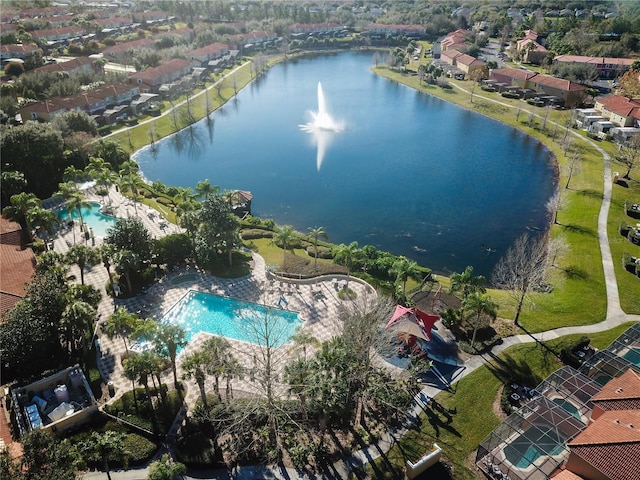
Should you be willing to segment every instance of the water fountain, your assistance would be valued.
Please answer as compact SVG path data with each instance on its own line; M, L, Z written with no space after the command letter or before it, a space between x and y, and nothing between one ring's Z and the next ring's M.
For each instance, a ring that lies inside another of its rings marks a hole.
M333 133L340 132L345 128L343 122L335 120L327 111L326 101L322 87L321 82L318 82L317 93L318 110L309 112L311 116L311 122L299 126L301 130L312 134L314 143L317 147L317 157L316 162L318 172L319 171L327 148L330 142Z

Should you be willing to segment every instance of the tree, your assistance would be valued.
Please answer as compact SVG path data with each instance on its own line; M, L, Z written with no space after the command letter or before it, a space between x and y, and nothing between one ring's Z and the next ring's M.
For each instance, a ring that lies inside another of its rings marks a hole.
M200 209L197 213L197 218L200 225L195 235L194 248L197 261L202 266L210 267L216 260L219 250L226 252L230 262L231 254L238 237L238 219L232 212L231 206L222 194L210 194L208 198L203 201Z
M487 314L495 318L498 305L494 302L488 294L479 292L470 293L463 301L465 309L473 312L476 316L471 343L471 348L473 348L475 341L481 315L483 314Z
M558 212L563 208L566 203L566 199L561 195L561 191L556 191L548 200L545 205L547 211L553 218L553 223L558 225Z
M200 198L204 197L205 201L210 195L219 193L220 187L212 185L208 179L202 180L204 181L199 181L196 185L196 189L197 197Z
M450 277L451 282L450 287L450 293L461 292L463 297L463 302L460 309L460 319L464 318L464 311L465 307L464 300L472 293L484 293L486 290L485 286L486 284L486 280L484 276L473 276L473 266L467 266L463 273L452 273Z
M74 245L69 249L65 255L66 261L70 264L77 264L80 270L81 284L84 285L84 271L86 266L93 266L99 263L100 259L100 256L97 250L91 247L84 245Z
M286 256L287 248L292 240L295 236L295 232L292 226L287 225L276 229L272 239L272 243L280 246L283 250L283 261L280 269L284 271Z
M147 480L175 480L182 477L187 471L186 466L179 462L174 461L169 454L163 454L161 458L153 462L149 466Z
M3 207L9 205L11 196L26 191L27 182L23 173L15 170L9 171L3 171L0 174L0 190L2 205Z
M343 263L347 266L348 274L349 275L353 268L353 262L359 254L360 250L357 242L353 242L348 245L341 244L337 247L334 256L334 261L337 263Z
M542 287L546 275L547 257L547 251L545 239L541 237L530 238L528 234L524 234L516 239L514 243L496 265L492 274L493 284L500 288L506 289L516 302L516 311L514 319L514 323L518 325L519 318L525 301L533 291Z
M415 261L412 261L401 255L394 263L389 273L391 274L395 274L397 284L402 284L402 297L406 298L406 284L409 278L417 276L419 272L418 265Z
M52 121L53 126L61 132L64 139L65 138L76 132L84 132L94 136L98 134L97 125L95 119L82 110L70 110L55 116L55 117Z
M203 347L203 351L207 357L207 361L206 372L214 377L214 386L216 394L220 400L219 381L224 374L226 362L230 355L231 345L224 337L214 336L206 340Z
M110 339L112 339L116 336L119 336L123 342L128 357L129 353L127 339L136 329L141 319L136 315L127 311L125 307L119 305L114 312L106 319L105 332Z
M124 276L127 286L127 291L129 295L134 295L133 285L131 281L131 274L138 271L142 263L140 255L130 250L119 250L114 256L114 260L116 264L116 270L118 274Z
M137 255L142 263L150 260L151 256L153 241L149 232L142 222L137 218L119 218L113 226L108 231L104 241L105 244L113 246L117 250L129 250Z
M5 75L16 77L18 77L23 74L25 70L24 66L20 63L16 62L9 62L4 68Z
M11 204L3 209L3 215L8 216L12 216L14 217L23 224L31 240L31 223L29 217L29 212L34 209L41 206L41 202L34 194L23 192L11 196L10 200Z
M620 163L627 167L627 171L622 178L629 179L631 171L638 163L640 160L640 135L635 135L624 145L620 149L619 154L614 158Z
M47 238L53 235L54 231L54 226L59 224L60 220L57 214L52 210L37 206L27 211L27 220L36 230L38 236Z
M124 443L125 435L126 434L112 430L108 430L103 433L96 432L92 432L91 436L83 445L83 449L85 453L90 459L102 462L108 479L111 480L109 461L119 460L127 467L130 453L126 450Z
M619 95L624 96L630 99L636 98L640 97L640 70L636 69L630 69L621 76L618 80L618 86L616 92Z
M209 357L204 350L198 350L184 357L181 365L183 372L183 379L194 379L199 389L203 406L208 409L208 405L205 388L206 373L209 363Z
M111 199L109 193L109 187L115 183L117 179L117 174L112 169L110 164L100 157L90 157L88 166L87 166L86 170L90 177L95 180L97 185L102 186L107 192L107 196L109 200L111 204Z
M75 478L81 463L81 458L76 448L66 439L61 440L49 432L41 429L34 429L21 438L23 453L19 467L16 464L15 476L1 477L28 480L48 479L55 480L63 480Z
M178 388L177 366L176 361L178 349L182 348L188 343L186 339L187 331L180 325L159 323L153 333L151 339L157 350L170 359L171 362L175 388Z
M64 342L68 350L72 357L76 356L76 346L80 345L81 355L78 356L83 359L87 348L87 339L93 337L93 326L96 316L96 309L86 302L71 299L64 310L61 319L61 328L63 335Z
M321 227L308 228L308 232L313 239L314 249L314 271L317 271L318 245L319 238L329 239L323 226L319 226Z

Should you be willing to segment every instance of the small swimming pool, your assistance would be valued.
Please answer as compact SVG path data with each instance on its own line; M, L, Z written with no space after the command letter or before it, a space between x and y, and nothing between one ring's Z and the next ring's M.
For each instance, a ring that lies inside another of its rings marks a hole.
M622 357L629 361L640 367L640 349L631 347Z
M106 215L100 212L100 204L93 202L91 202L89 207L84 207L81 209L83 221L93 230L95 236L100 237L105 237L108 229L114 225L117 219L115 217ZM64 221L70 218L65 208L58 210L57 213L60 219ZM79 220L78 210L72 210L72 220Z
M288 311L233 299L190 290L164 315L161 321L181 325L187 332L187 340L197 333L202 331L234 339L256 344L264 344L267 337L270 345L278 347L287 342L301 323L297 312Z
M529 428L504 447L504 453L508 461L515 467L523 469L534 463L542 456L547 455L557 455L563 452L565 445L553 430L549 429L543 429L534 425Z
M575 417L580 420L583 420L578 409L574 404L569 401L565 399L559 398L554 398L552 401L556 404Z

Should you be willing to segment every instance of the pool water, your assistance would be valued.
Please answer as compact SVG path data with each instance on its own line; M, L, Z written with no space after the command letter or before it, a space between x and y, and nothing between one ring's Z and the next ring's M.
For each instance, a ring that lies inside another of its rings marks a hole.
M629 351L624 354L623 358L624 358L629 361L640 367L640 349L634 348L630 348Z
M559 455L565 448L564 444L551 429L542 429L533 425L507 445L504 449L504 453L508 461L516 467L524 469L532 464L542 456L547 455Z
M115 217L106 215L100 212L100 204L92 202L89 207L85 207L81 208L82 218L85 223L93 230L95 236L100 237L105 237L107 234L107 230L113 226L117 220ZM69 219L68 212L63 208L58 211L57 213L60 219L64 221ZM79 220L78 211L74 209L71 216L73 220Z
M187 332L187 341L200 331L264 346L267 342L270 346L278 347L286 343L301 323L297 312L288 311L251 303L190 290L163 316L162 321L182 326Z
M575 417L580 420L582 420L582 416L580 414L578 408L574 404L569 401L559 398L554 398L552 401L556 404Z

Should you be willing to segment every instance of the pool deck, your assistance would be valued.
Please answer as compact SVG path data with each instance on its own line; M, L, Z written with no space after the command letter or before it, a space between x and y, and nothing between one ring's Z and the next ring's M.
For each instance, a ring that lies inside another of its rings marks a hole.
M105 382L113 382L116 393L113 398L102 398L101 402L111 402L131 388L131 383L124 375L120 360L126 349L121 338L110 339L100 331L100 323L108 318L119 305L143 317L160 318L190 290L194 290L297 312L305 330L320 342L330 339L341 331L338 312L342 302L338 297L339 290L348 282L350 289L354 290L359 298L375 295L373 288L359 279L336 275L303 281L287 281L275 277L268 272L263 258L253 252L253 267L249 276L233 279L222 279L192 268L172 272L158 281L144 294L128 299L114 299L105 295L104 288L108 281L108 274L102 263L85 269L85 283L92 285L104 294L98 310L98 322L96 333L100 340L101 352L98 359L98 366ZM149 230L154 239L184 230L172 224L161 226L159 214L148 216L148 206L140 204L135 207L131 201L112 189L110 193L111 203L118 217L138 217ZM229 339L235 356L246 368L248 372L252 371L254 354L259 347L245 342ZM244 379L232 381L233 390L254 394L261 394L259 385L251 380L251 375L247 374ZM54 242L54 251L65 253L73 244L73 233L68 229L59 233ZM187 410L192 408L199 397L199 391L194 381L185 381ZM201 347L210 334L202 332L195 335L180 355L185 355ZM88 200L103 203L110 203L104 197L100 197L88 190L86 196ZM166 371L164 380L172 385L172 372ZM292 345L288 344L281 350L283 355L291 353ZM76 243L85 242L76 226ZM79 268L73 265L71 272L79 278ZM95 246L102 244L102 238L95 237ZM178 377L182 373L178 360ZM93 245L91 238L86 245ZM285 392L285 384L279 387ZM179 281L183 275L186 281Z

